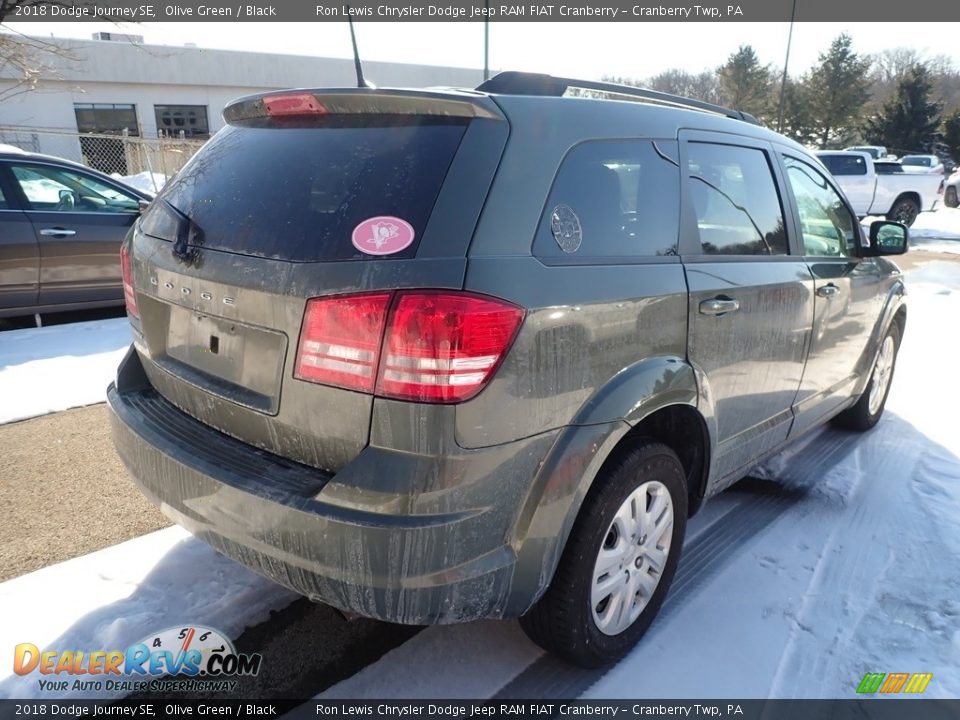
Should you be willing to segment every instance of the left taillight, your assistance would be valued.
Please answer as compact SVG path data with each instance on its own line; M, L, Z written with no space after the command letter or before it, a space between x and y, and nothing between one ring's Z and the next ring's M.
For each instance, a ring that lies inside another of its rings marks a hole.
M467 400L479 393L492 377L514 340L524 317L522 308L498 299L459 291L402 291L316 298L307 301L295 368L297 379L368 393L381 397L429 403L455 403Z
M123 291L127 312L134 317L139 318L139 312L136 299L133 276L132 265L132 259L128 244L125 243L121 245L120 256L121 263Z

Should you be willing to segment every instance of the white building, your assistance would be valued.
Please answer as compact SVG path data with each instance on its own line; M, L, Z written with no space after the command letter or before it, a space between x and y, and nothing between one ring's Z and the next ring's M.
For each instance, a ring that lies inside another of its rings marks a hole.
M356 78L353 60L168 46L134 44L121 35L111 40L55 40L65 51L64 56L49 55L43 59L47 66L36 90L15 94L11 92L18 80L7 67L0 70L0 140L28 149L80 160L82 155L77 132L156 138L160 135L204 139L223 125L221 110L233 98L266 90L293 87L356 86ZM481 70L365 61L364 72L376 85L384 87L475 86L483 80Z

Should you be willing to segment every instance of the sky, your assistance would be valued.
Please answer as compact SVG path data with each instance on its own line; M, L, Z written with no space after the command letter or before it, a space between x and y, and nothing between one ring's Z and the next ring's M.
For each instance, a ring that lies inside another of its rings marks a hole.
M762 61L782 68L788 33L788 23L702 23L494 22L490 30L490 69L510 69L595 79L605 75L645 79L672 67L695 72L719 66L742 43L752 44ZM146 43L168 45L196 44L201 47L333 57L352 57L348 29L345 22L287 23L255 23L152 22L133 25L91 22L44 23L8 23L9 28L23 33L47 36L89 38L96 31L135 33L144 37ZM483 66L483 24L478 22L386 23L360 22L355 26L362 59L478 68ZM796 23L789 66L791 75L798 75L810 68L836 35L849 31L857 53L875 53L891 47L911 47L927 55L946 55L960 65L960 23Z

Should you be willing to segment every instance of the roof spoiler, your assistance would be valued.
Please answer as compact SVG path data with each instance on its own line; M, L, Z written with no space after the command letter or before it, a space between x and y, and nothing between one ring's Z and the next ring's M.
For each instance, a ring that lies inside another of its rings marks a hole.
M502 119L492 102L484 97L425 91L359 88L337 88L333 89L294 89L247 96L232 101L223 109L223 117L228 124L258 119L282 117L307 119L312 116L355 114L415 115Z

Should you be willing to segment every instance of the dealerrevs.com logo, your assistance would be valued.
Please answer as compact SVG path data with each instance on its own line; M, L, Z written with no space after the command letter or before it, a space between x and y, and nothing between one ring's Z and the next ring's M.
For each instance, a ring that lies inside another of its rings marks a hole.
M235 690L237 683L232 677L257 675L262 661L261 654L238 654L233 643L218 630L203 626L172 627L147 637L123 650L116 649L80 650L40 649L32 643L19 643L14 650L13 670L18 676L37 675L40 691L54 692L75 691L95 692Z
M924 692L933 677L932 673L866 673L857 688L856 692L862 694L882 693L887 694L905 693L910 694L920 694Z

